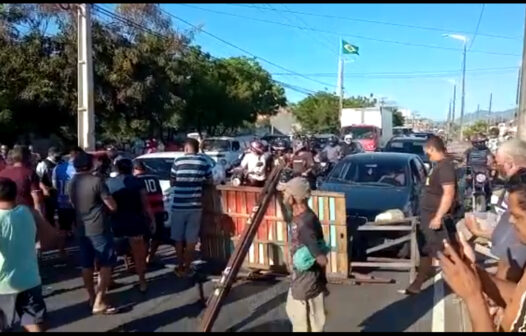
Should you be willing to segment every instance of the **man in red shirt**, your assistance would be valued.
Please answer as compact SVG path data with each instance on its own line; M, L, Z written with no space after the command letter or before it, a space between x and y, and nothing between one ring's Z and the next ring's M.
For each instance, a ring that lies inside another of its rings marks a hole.
M12 165L7 167L0 172L0 177L5 177L14 181L17 186L17 204L25 205L41 213L42 199L42 191L39 184L39 179L35 171L31 167L31 153L27 147L17 145L13 148L11 157Z
M16 145L9 154L13 164L0 171L0 177L8 178L14 181L17 187L17 192L16 203L19 205L25 205L34 210L33 213L37 226L37 234L42 250L53 248L57 242L58 234L56 230L44 219L43 212L43 198L42 189L40 188L39 179L36 173L32 168L31 158L32 159L31 153L28 148L24 146Z

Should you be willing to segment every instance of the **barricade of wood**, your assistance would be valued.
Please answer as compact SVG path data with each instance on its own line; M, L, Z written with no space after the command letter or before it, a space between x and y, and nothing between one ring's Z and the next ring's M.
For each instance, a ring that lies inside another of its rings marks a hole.
M401 237L384 242L372 247L368 247L365 252L366 257L366 261L352 261L350 264L352 272L356 268L390 269L399 270L408 270L411 283L416 275L416 267L419 257L417 241L417 226L419 221L418 217L409 217L402 220L398 220L380 223L368 222L356 228L353 239L357 238L362 234L369 232L379 232L384 233L395 232L399 232L403 234ZM380 251L389 249L395 246L400 246L407 243L409 241L409 259L405 258L381 258L369 256Z
M252 209L256 205L260 189L249 187L219 186L205 191L204 196L203 222L201 232L201 252L204 258L222 263L226 263L234 249L237 240L245 228L247 220ZM283 213L280 199L277 192L272 199L245 261L244 266L252 269L286 273L290 264L289 239L289 226ZM345 200L344 194L318 191L313 191L309 205L318 216L322 225L326 242L331 249L328 258L327 277L335 279L346 279L349 273L348 243Z

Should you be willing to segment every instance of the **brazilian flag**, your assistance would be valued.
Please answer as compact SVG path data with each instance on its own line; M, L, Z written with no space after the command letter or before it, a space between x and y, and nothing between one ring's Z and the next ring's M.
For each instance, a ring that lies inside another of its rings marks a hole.
M342 41L342 53L345 54L354 54L359 55L359 47L351 44L343 40Z

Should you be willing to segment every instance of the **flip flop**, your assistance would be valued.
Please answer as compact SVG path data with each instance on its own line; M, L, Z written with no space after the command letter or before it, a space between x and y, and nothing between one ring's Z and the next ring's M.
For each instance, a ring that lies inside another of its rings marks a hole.
M407 288L405 289L398 290L398 293L406 295L417 295L421 292L420 290L416 291L410 290Z
M95 315L113 315L118 313L118 308L116 308L111 306L107 306L103 308L98 310L92 310L92 314Z

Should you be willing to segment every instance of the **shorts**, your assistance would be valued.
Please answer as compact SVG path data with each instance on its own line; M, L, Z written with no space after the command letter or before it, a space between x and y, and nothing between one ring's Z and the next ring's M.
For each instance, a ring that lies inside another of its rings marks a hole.
M42 324L46 318L47 312L46 306L42 294L42 287L40 285L24 291L20 293L6 294L0 295L0 331L10 331L16 323L20 323L21 326L34 325Z
M168 244L172 244L173 240L171 239L171 235L170 228L165 227L165 212L155 213L155 225L156 225L155 229L155 233L152 235L151 233L149 236L152 240L162 242Z
M96 260L97 260L100 267L112 267L116 262L116 256L113 237L112 233L104 233L93 236L87 236L79 237L80 259L80 264L82 268L93 268Z
M115 237L128 237L128 238L140 236L145 236L149 234L149 230L148 219L146 219L144 215L140 214L132 218L121 219L112 219L112 227Z
M421 219L417 232L417 239L420 255L425 257L428 256L436 258L437 251L442 251L444 246L443 241L445 239L449 241L453 241L457 238L455 236L456 230L453 219L447 215L442 218L442 227L438 230L434 230L429 227L429 224L434 215L430 213L422 213L420 217Z
M173 211L171 217L171 238L176 242L198 243L199 238L200 228L201 224L202 214L202 210L198 209L182 210L178 209Z
M70 208L62 208L64 209L59 208L57 212L58 214L58 218L59 230L64 231L70 231L72 230L72 226L75 221L76 216L75 211L74 209Z

